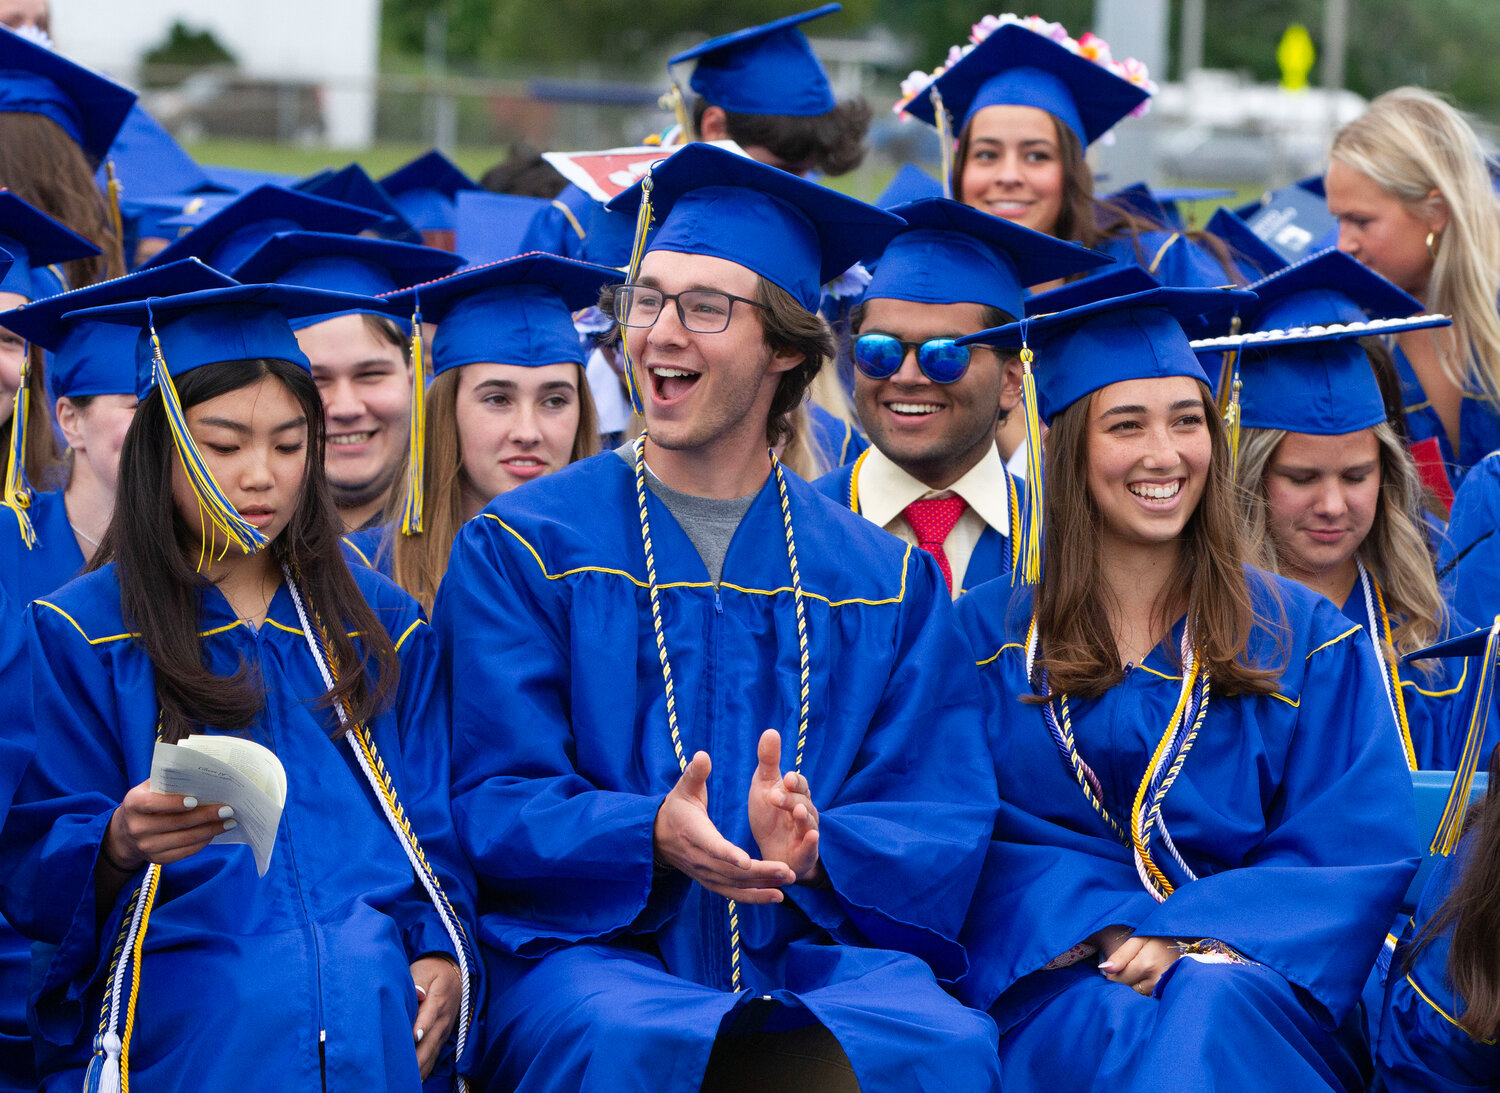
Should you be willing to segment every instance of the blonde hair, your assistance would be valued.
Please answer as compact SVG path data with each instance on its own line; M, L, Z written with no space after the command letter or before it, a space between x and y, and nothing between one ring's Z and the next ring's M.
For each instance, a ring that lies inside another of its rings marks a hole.
M393 491L385 516L389 529L380 546L378 560L390 559L392 579L431 613L437 591L444 575L455 536L465 521L464 513L462 453L459 441L456 409L461 367L441 372L428 387L425 398L427 444L424 455L423 531L413 535L402 534L399 528L406 492L405 488ZM569 459L570 464L599 452L598 418L583 366L577 366L579 421ZM404 459L397 481L405 484L407 464Z
M1459 111L1428 90L1404 86L1377 97L1364 114L1335 134L1330 156L1361 173L1413 210L1430 203L1429 196L1435 189L1449 208L1449 220L1436 247L1425 304L1429 310L1453 316L1452 338L1462 357L1444 354L1443 368L1460 390L1476 391L1493 402L1500 399L1500 319L1496 303L1500 290L1500 205L1493 190L1486 158L1478 137Z
M1424 647L1439 639L1446 613L1420 516L1421 484L1415 463L1391 424L1384 421L1372 428L1379 449L1380 493L1371 529L1358 548L1359 558L1379 584L1392 625L1392 646L1385 649L1388 660ZM1280 573L1275 543L1269 532L1269 507L1266 497L1265 472L1288 431L1248 427L1240 433L1238 475L1243 497L1240 509L1243 538L1252 552L1252 562L1268 572ZM1422 669L1430 673L1434 666L1422 661Z

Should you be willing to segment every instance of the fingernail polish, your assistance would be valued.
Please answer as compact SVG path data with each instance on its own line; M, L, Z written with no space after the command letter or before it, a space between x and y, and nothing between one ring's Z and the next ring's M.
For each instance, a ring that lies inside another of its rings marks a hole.
M1113 974L1117 969L1115 965L1110 961L1100 962L1099 967L1100 971L1106 974Z
M218 811L218 816L222 819L228 819L234 817L234 811L232 807L227 805L222 805Z
M421 1042L425 1034L425 1030L421 1028L418 1028L415 1033L415 1039L417 1043Z
M183 799L183 808L188 810L198 807L198 802L195 797L185 796Z
M238 821L231 819L224 822L222 830L227 831L235 829L238 825Z

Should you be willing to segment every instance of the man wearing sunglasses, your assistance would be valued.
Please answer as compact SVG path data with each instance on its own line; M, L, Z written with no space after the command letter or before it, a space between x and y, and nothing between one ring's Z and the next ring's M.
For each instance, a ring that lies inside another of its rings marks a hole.
M797 1089L836 1093L992 1093L999 1088L994 1025L941 988L967 965L957 939L998 806L977 675L934 561L835 504L779 464L772 453L833 340L816 310L822 283L880 249L901 224L895 216L707 143L677 151L612 206L656 224L634 278L610 292L646 423L646 436L499 497L459 533L435 609L453 682L454 822L486 892L479 911L490 988L479 1077L486 1088L561 1093L713 1093L741 1089Z
M907 203L892 210L909 224L882 253L862 303L851 313L856 411L872 445L857 461L818 480L818 489L936 558L952 596L1010 571L1013 561L1012 522L1018 512L1020 482L1006 471L995 441L997 423L1020 402L1021 367L1016 355L989 348L957 346L955 340L1022 315L1024 287L1090 269L1110 261L1096 253L949 200L935 198Z

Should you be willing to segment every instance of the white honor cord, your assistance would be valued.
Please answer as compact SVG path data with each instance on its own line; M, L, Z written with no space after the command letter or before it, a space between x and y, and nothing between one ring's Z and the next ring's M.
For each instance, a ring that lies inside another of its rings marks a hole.
M1379 627L1379 616L1374 598L1371 578L1363 563L1356 558L1357 565L1369 622L1369 632L1375 657L1383 683L1390 710L1399 734L1401 721L1397 708L1390 668L1383 651L1383 643L1384 639Z
M138 891L128 932L122 942L113 975L108 1020L102 1042L105 1058L98 1088L101 1093L118 1093L122 1086L120 1065L123 1043L119 1027L123 990L129 963L133 958L136 941L140 933L147 903L146 894L150 889L153 878L151 874L160 872L160 864L150 863Z
M383 813L403 848L416 876L422 884L439 915L454 949L462 979L459 1020L455 1035L455 1056L461 1058L465 1050L469 1021L471 988L470 973L462 937L442 909L444 902L391 809L376 775L358 742L342 703L335 703L334 707L347 739L362 771L374 790ZM288 587L308 644L326 687L332 691L334 682L322 653L318 646L296 582L284 567ZM466 1088L462 1078L455 1074L455 1087L461 1090Z

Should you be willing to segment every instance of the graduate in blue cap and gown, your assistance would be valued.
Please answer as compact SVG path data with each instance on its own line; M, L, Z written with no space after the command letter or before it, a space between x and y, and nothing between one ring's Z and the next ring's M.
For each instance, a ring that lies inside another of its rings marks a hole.
M248 1074L286 1091L397 1089L441 1088L470 1039L479 979L469 931L470 885L449 815L447 701L436 641L414 601L372 571L345 565L321 474L321 407L307 365L284 317L360 306L358 297L277 286L237 286L91 309L73 319L108 320L137 329L136 376L141 405L125 441L116 514L98 568L29 607L30 668L38 747L0 843L6 917L37 944L31 995L41 1088L198 1090L234 1086ZM149 785L154 746L197 733L243 735L276 753L290 786L264 876L246 846L209 843L239 822L218 803L155 793Z
M1347 255L1330 250L1248 286L1258 297L1237 316L1244 335L1206 339L1205 365L1227 368L1220 395L1239 425L1230 431L1246 540L1257 565L1295 580L1328 597L1362 628L1377 651L1385 689L1410 769L1453 770L1464 750L1477 667L1460 658L1402 667L1400 657L1471 627L1440 590L1420 511L1421 489L1415 464L1392 423L1361 338L1446 326L1447 317L1423 315L1417 301Z
M428 359L424 350L418 374L430 376L425 399L413 399L409 449L386 525L350 538L373 562L431 611L458 529L498 495L540 479L600 451L596 417L585 372L585 351L571 316L599 299L602 287L619 281L620 271L543 254L528 254L462 271L385 297L383 304L418 321L437 324Z
M1292 582L1243 566L1224 428L1181 323L1244 304L1243 292L1156 289L985 332L975 340L1033 352L1037 417L1047 422L1044 487L1036 480L1023 524L1021 581L983 584L957 603L989 700L1002 807L965 933L972 968L959 985L962 998L996 1018L1007 1091L1364 1090L1369 1060L1354 1003L1416 864L1412 791L1374 653L1364 632L1331 603Z
M368 300L362 308L347 312L303 316L290 320L299 345L310 361L323 403L328 446L325 461L325 475L344 526L350 533L382 524L407 453L413 392L423 389L411 358L412 332L408 314L396 314ZM295 231L274 234L230 272L243 282L294 285L373 297L451 273L464 261L453 253L426 246L319 231Z
M491 975L485 1079L491 1089L682 1091L726 1088L726 1076L747 1076L762 1087L883 1090L998 1089L992 1026L941 989L966 966L957 937L994 805L976 688L935 561L825 498L768 454L831 339L815 309L826 276L881 248L901 222L876 209L709 145L690 145L614 203L660 225L611 302L620 317L648 432L641 440L501 496L460 531L434 613L454 681L455 820L486 895L480 927Z
M913 73L896 108L936 128L942 141L948 192L955 200L1053 236L1092 247L1122 262L1138 263L1163 284L1194 287L1222 285L1234 281L1233 266L1209 238L1095 199L1086 149L1128 115L1143 111L1155 89L1140 62L1111 60L1107 45L1089 33L1075 43L1060 25L1011 16L988 17L972 29L971 42L959 58L928 77Z
M1015 356L984 347L956 347L956 338L1012 322L1024 313L1025 286L1104 266L1108 260L1090 251L940 197L893 207L908 225L885 249L859 305L851 315L856 409L873 445L853 463L819 480L818 489L899 537L933 554L953 596L1010 571L1017 542L1011 527L1019 517L1020 483L1007 470L996 440L999 421L1018 410L1021 400L1021 364Z
M66 268L57 269L58 282L45 295L123 274L117 193L104 194L93 179L137 98L134 92L57 54L45 43L0 26L0 183L88 240L97 248L90 256L74 258Z
M235 282L194 260L55 296L0 314L0 325L28 343L50 349L50 385L58 397L58 414L71 454L66 465L67 480L54 490L29 491L23 503L0 515L0 590L7 617L0 624L0 645L12 630L24 650L24 610L31 600L49 594L79 575L98 547L113 510L120 444L136 407L135 330L113 324L65 320L63 315L84 308L160 294L231 285ZM0 918L0 1089L36 1089L25 1009L30 973L30 944ZM29 693L30 681L23 657L15 674L19 694ZM10 669L0 663L0 680Z
M1390 1093L1447 1093L1496 1088L1500 1079L1500 991L1493 956L1500 915L1495 906L1496 871L1500 866L1500 795L1483 795L1465 824L1465 811L1475 769L1487 769L1477 748L1455 774L1455 788L1429 851L1432 863L1412 920L1403 932L1387 984L1375 1055L1379 1086ZM1487 665L1485 684L1473 707L1476 722L1490 717L1499 627L1493 625L1413 654L1411 660L1456 657ZM1500 753L1491 752L1487 767L1491 787L1500 779Z

